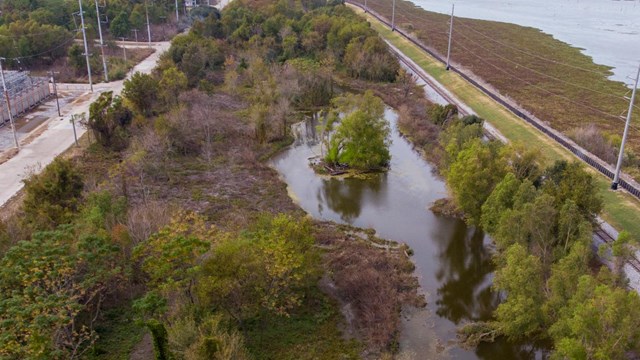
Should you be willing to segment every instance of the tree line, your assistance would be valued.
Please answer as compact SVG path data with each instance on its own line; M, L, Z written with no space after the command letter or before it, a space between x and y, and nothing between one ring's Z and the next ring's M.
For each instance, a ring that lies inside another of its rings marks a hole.
M514 340L548 339L553 341L552 359L605 359L624 358L628 353L640 351L640 336L637 331L640 300L636 292L627 290L626 276L622 269L626 257L632 254L632 241L628 234L622 232L614 247L614 266L611 270L606 266L596 266L591 244L597 216L602 208L595 180L578 162L558 161L544 168L537 150L483 139L481 119L466 118L449 120L440 136L440 142L444 150L443 171L455 203L463 212L467 222L480 227L491 235L497 247L494 288L505 296L495 312L495 321L468 324L460 330L470 344L492 340L501 335ZM443 118L448 118L447 111L439 110ZM608 257L604 248L600 255Z

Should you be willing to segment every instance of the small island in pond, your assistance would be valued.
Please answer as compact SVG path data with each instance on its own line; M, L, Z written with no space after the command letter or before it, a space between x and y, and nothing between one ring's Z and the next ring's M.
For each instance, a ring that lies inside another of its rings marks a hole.
M362 94L348 94L337 97L332 100L333 106L320 128L321 138L321 158L312 164L316 172L324 174L336 175L388 171L391 158L389 148L391 144L389 124L384 117L384 110L385 106L382 100L374 95L370 90Z

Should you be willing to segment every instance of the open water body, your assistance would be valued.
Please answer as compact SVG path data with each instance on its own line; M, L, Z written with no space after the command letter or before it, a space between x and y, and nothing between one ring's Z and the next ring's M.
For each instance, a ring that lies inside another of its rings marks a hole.
M416 266L416 274L428 304L425 309L414 309L403 314L400 347L405 359L530 359L536 356L536 349L530 346L501 342L485 345L471 351L462 349L455 343L457 326L471 320L487 320L499 302L499 296L491 288L493 266L491 262L491 239L481 231L467 226L463 221L435 216L428 208L434 201L448 195L442 180L433 174L432 168L397 131L396 124L397 114L389 108L384 113L392 128L391 165L390 172L365 179L343 179L319 176L309 167L309 158L320 154L315 135L315 125L308 120L293 127L298 139L290 148L272 159L271 164L281 175L288 185L289 193L305 211L315 218L333 221L376 230L379 237L406 243L414 250L413 260Z
M417 5L427 10L447 14L451 12L451 4L455 2L455 15L461 17L506 22L540 29L560 40L582 49L584 53L592 57L596 63L614 67L612 79L630 83L626 76L635 76L640 60L640 0L467 0L411 0Z

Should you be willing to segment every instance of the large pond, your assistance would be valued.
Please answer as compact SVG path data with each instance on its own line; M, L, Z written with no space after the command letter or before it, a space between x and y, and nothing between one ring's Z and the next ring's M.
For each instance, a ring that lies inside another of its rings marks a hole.
M458 359L497 359L532 358L536 351L529 347L500 342L484 345L473 351L462 350L455 342L457 326L467 321L488 319L500 300L490 287L492 279L491 241L482 231L469 227L463 221L435 216L428 208L434 201L447 195L445 183L433 173L433 169L397 131L395 112L387 108L385 115L392 128L391 171L365 179L342 179L319 176L308 166L309 158L319 155L314 126L310 121L297 124L293 128L298 139L290 148L272 159L272 166L276 168L288 185L290 196L307 212L315 218L374 229L380 237L406 243L414 250L413 260L416 266L416 274L428 303L425 309L413 309L404 313L399 347L406 358L421 359L453 358Z

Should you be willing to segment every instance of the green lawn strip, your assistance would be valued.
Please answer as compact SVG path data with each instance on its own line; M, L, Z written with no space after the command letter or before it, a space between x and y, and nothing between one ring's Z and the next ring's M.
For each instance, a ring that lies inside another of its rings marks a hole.
M466 104L472 108L480 117L486 119L511 141L521 143L528 147L539 148L549 163L559 159L576 159L573 155L567 150L530 125L507 110L455 73L446 71L442 64L420 49L372 17L366 15L373 27L384 38L390 42ZM603 218L618 230L625 230L637 236L640 235L640 202L630 194L619 192L613 192L609 190L611 180L595 170L591 172L597 174L596 178L604 204Z
M247 348L255 360L288 360L321 359L334 360L359 359L362 348L361 344L355 340L346 340L339 329L341 324L344 320L341 314L337 311L338 305L333 303L328 297L317 290L315 295L309 297L303 305L288 317L267 315L246 325L247 336L245 337Z

